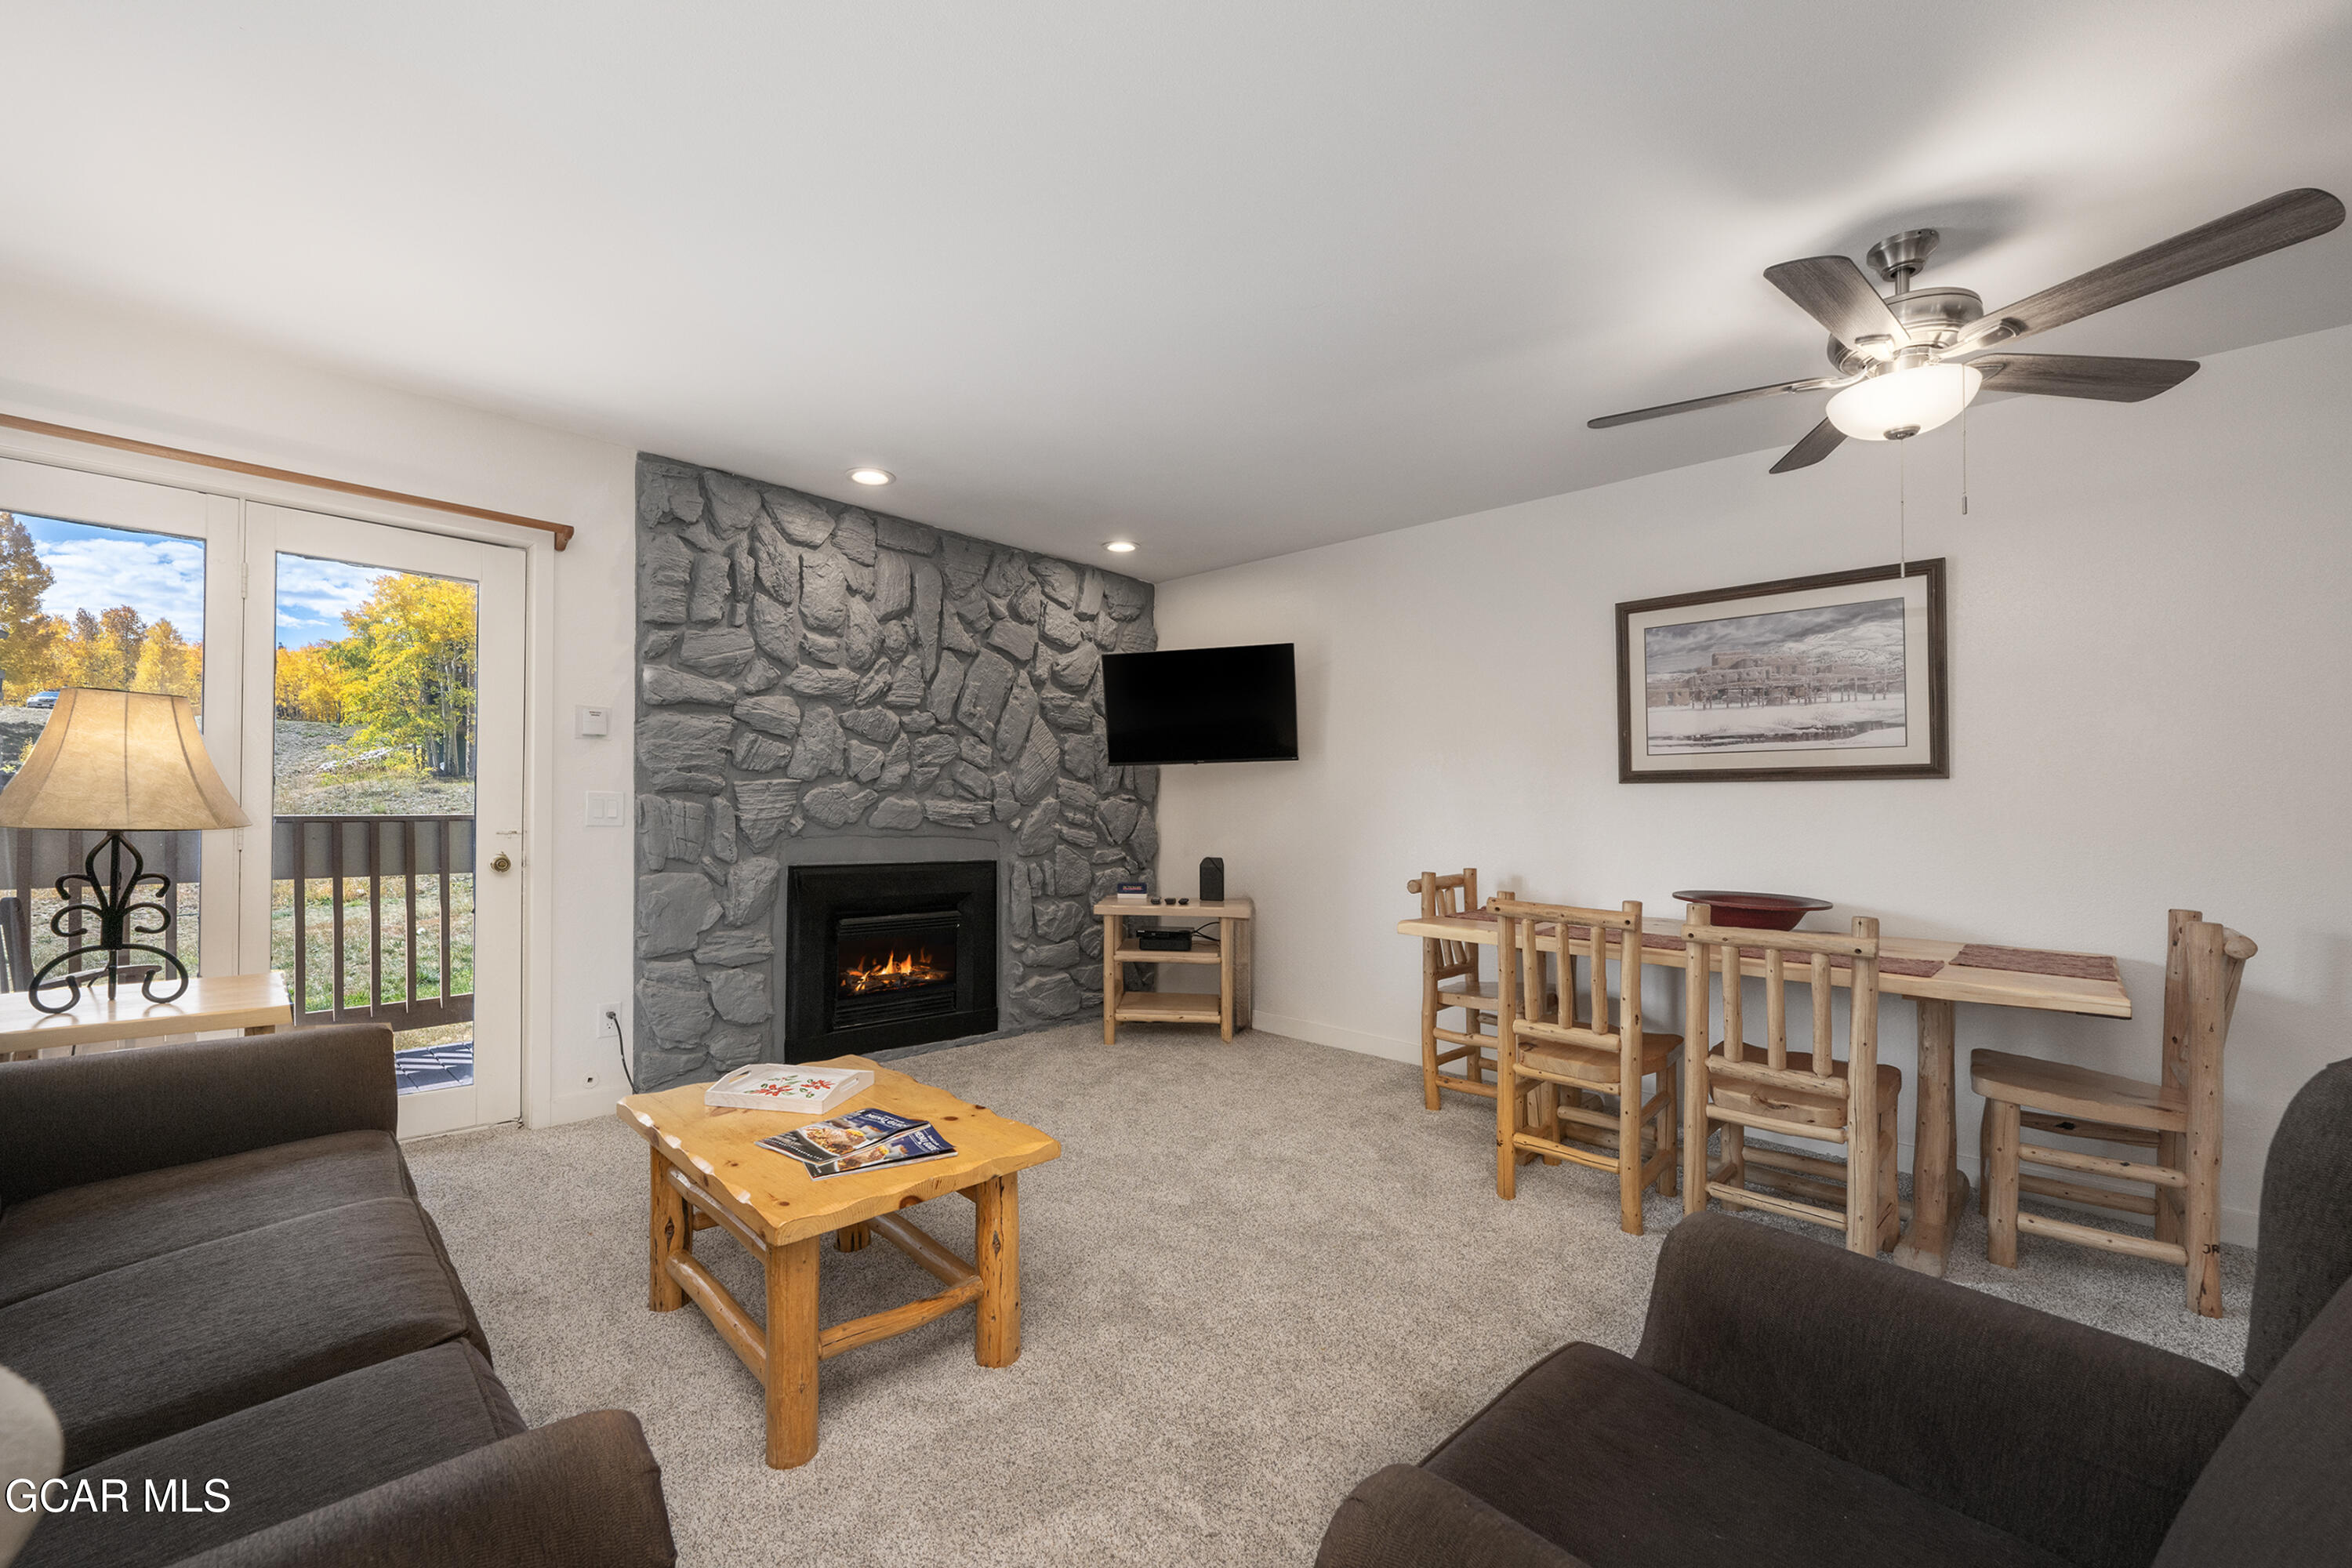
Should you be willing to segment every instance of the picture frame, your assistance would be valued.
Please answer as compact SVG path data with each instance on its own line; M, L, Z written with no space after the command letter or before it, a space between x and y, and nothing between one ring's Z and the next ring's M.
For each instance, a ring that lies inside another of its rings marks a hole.
M1620 783L1671 783L1949 777L1945 558L1937 558L1617 604L1616 608Z

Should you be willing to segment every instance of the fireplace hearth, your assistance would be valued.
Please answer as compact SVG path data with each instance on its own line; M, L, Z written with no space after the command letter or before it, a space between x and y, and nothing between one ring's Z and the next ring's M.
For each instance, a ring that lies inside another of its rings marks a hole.
M869 865L804 866L791 868L783 912L788 1062L802 1062L991 1032L996 1028L996 866L992 860Z

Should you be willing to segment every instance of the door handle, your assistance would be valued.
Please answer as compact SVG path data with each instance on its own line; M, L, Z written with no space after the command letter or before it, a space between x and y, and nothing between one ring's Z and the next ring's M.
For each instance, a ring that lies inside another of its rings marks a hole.
M496 856L490 864L493 870L503 874L511 869L512 863L509 856L502 852Z

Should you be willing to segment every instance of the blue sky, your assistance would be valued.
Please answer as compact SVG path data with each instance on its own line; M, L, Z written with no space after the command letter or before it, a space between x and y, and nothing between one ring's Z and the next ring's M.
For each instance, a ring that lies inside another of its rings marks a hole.
M98 526L17 513L56 581L41 601L45 613L68 617L82 607L95 612L128 603L148 622L167 618L191 642L202 638L205 546L202 541ZM342 611L360 603L385 570L281 553L279 563L275 639L282 646L301 647L343 636Z

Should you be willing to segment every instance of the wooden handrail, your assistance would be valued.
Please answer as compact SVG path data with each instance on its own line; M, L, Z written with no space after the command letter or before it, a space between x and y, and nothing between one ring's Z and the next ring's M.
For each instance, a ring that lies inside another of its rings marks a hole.
M220 470L424 508L549 532L554 536L554 548L560 552L566 549L575 531L573 526L209 455L181 448L0 414L0 426L212 468Z

